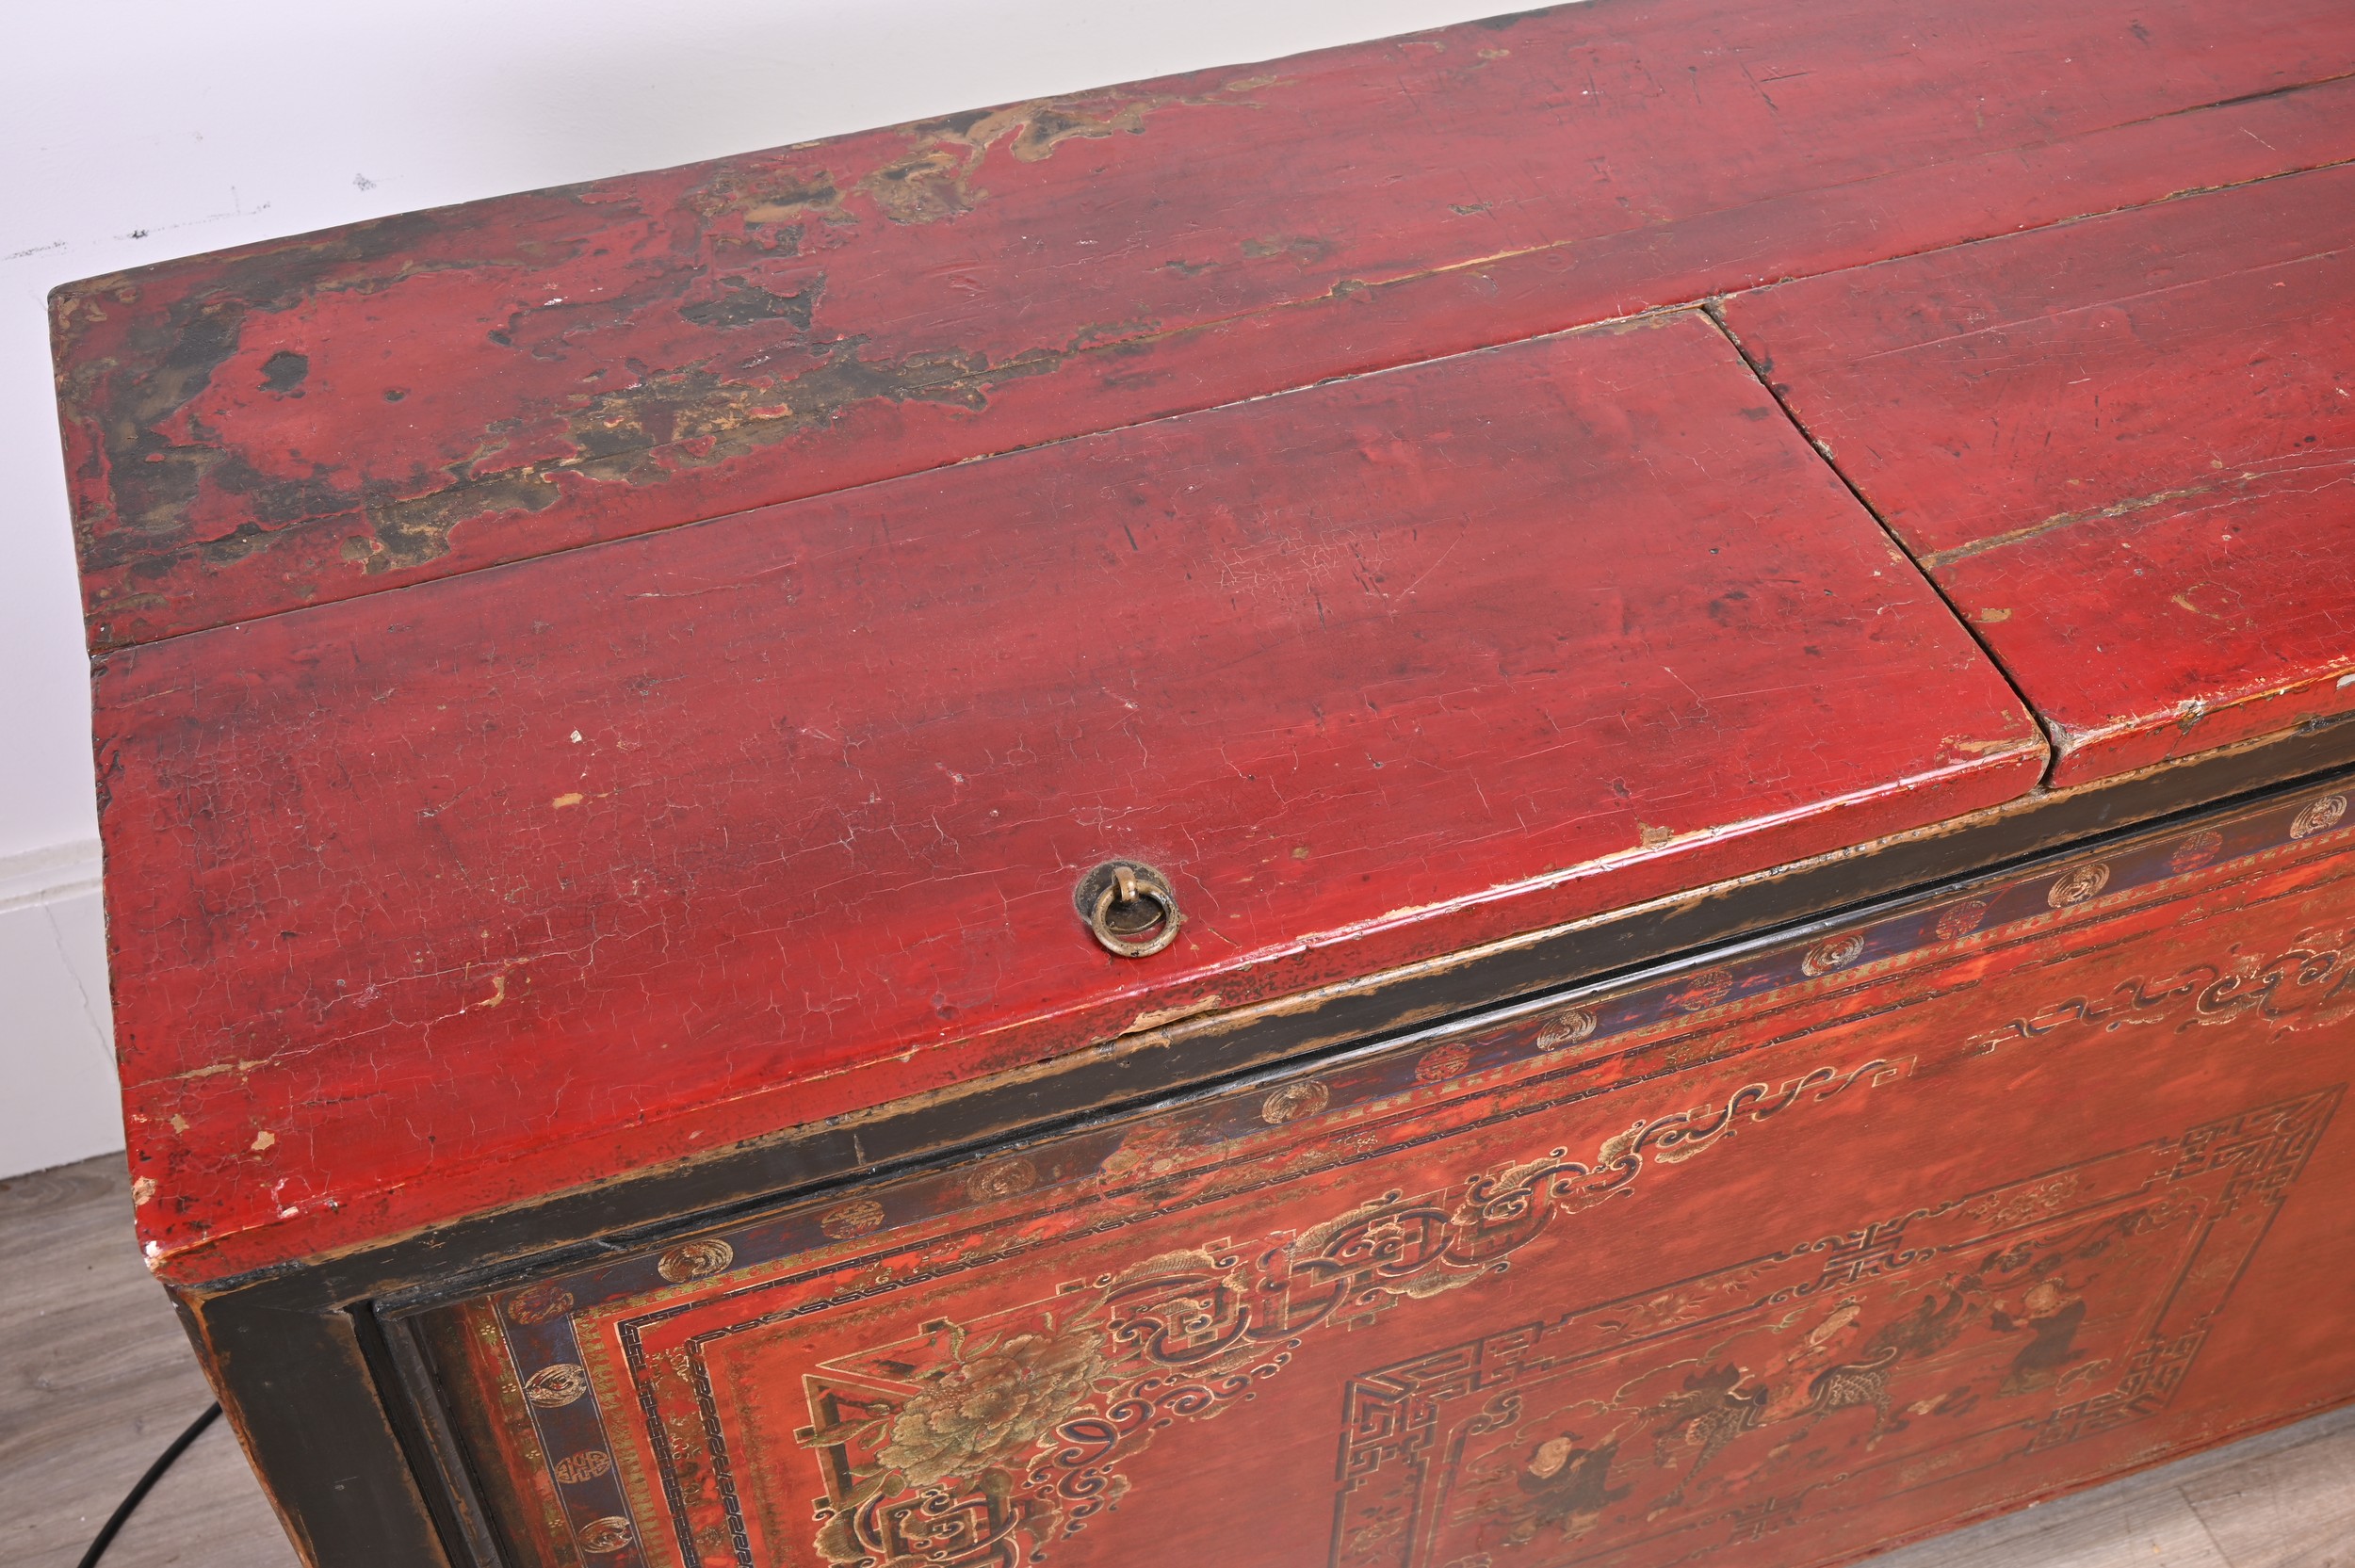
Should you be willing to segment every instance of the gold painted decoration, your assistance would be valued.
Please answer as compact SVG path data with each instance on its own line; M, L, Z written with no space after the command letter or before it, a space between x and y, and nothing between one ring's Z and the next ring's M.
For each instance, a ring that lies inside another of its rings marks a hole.
M966 1193L973 1202L988 1202L1018 1195L1037 1186L1038 1175L1035 1166L1027 1158L1017 1157L998 1162L975 1172L967 1181Z
M2217 1025L2255 1014L2276 1028L2341 1024L2355 1015L2355 928L2309 928L2296 944L2264 958L2217 951L2162 974L2130 974L2101 994L2075 993L2049 998L2030 1015L2019 1015L1973 1035L1965 1043L1979 1055L2044 1039L2069 1029L2146 1026L2174 1020L2179 1029Z
M589 1382L585 1368L578 1364L563 1363L545 1366L531 1374L523 1384L524 1396L529 1403L543 1409L555 1409L571 1405L587 1393Z
M1976 930L1984 921L1989 906L1985 901L1978 899L1962 899L1949 906L1941 912L1934 927L1934 934L1940 941L1953 941Z
M2175 873L2182 874L2198 869L2211 863L2223 848L2223 839L2217 832L2202 830L2187 836L2177 845L2169 855L2168 865Z
M521 1326L533 1326L552 1321L568 1314L575 1304L575 1297L568 1291L555 1285L541 1285L525 1289L508 1300L506 1314L512 1321Z
M1272 1125L1279 1125L1324 1109L1330 1101L1330 1090L1313 1078L1284 1085L1271 1091L1260 1104L1261 1120Z
M552 1466L552 1474L557 1480L567 1485L577 1485L599 1479L610 1472L612 1465L611 1454L602 1449L590 1449L568 1456Z
M2085 902L2099 895L2109 881L2110 870L2105 862L2094 861L2075 865L2056 878L2047 893L2047 902L2055 910L2069 908Z
M1818 1511L1899 1495L1947 1470L1985 1467L2147 1421L2166 1410L2338 1102L2337 1090L2268 1106L1937 1204L1864 1219L1842 1235L1783 1237L1783 1245L1626 1300L1534 1302L1531 1322L1359 1372L1349 1381L1340 1415L1329 1563L1336 1568L1455 1568L1610 1561L1647 1546L1646 1561L1697 1561L1762 1537L1726 1525L1768 1516L1797 1487Z
M619 1516L601 1516L581 1525L575 1533L583 1552L601 1555L618 1552L629 1544L631 1536L628 1520Z
M1728 969L1713 968L1697 974L1667 994L1666 999L1671 1006L1682 1011L1699 1011L1721 1003L1732 990L1733 977Z
M1470 1063L1470 1054L1467 1047L1456 1042L1436 1047L1425 1053L1417 1063L1415 1075L1419 1082L1429 1083L1445 1081L1461 1074Z
M2331 794L2318 798L2301 810L2293 821L2289 831L2290 839L2300 839L2327 830L2336 825L2347 815L2348 800L2345 794Z
M1572 1008L1553 1014L1538 1032L1535 1043L1541 1049L1556 1049L1583 1042L1594 1034L1599 1026L1597 1015L1591 1010L1584 1008Z
M1912 1061L1875 1059L1850 1070L1821 1066L1778 1086L1757 1081L1709 1106L1639 1121L1580 1161L1555 1146L1464 1175L1438 1191L1377 1193L1316 1223L1242 1246L1223 1238L1163 1253L1089 1282L1070 1282L1045 1299L968 1322L934 1317L910 1324L908 1336L825 1365L806 1381L812 1421L796 1438L825 1455L829 1487L813 1544L820 1558L840 1567L920 1562L938 1544L943 1563L1032 1562L1129 1492L1124 1467L1167 1426L1221 1415L1282 1376L1306 1334L1361 1327L1373 1316L1454 1292L1500 1273L1561 1219L1630 1192L1648 1165L1674 1165L1722 1144L1736 1129L1909 1075Z
M1802 960L1802 973L1812 978L1843 968L1853 962L1862 954L1865 945L1863 935L1852 932L1840 936L1827 939L1811 946Z
M658 1272L667 1281L679 1284L709 1276L727 1269L734 1259L733 1248L723 1240L705 1239L681 1244L667 1251L658 1262Z
M820 1233L832 1239L848 1239L869 1234L882 1227L885 1217L882 1204L868 1199L858 1199L845 1203L826 1211L819 1220Z
M531 1384L520 1447L556 1560L589 1567L1032 1568L1156 1560L1194 1511L1248 1498L1254 1539L1283 1531L1281 1558L1332 1568L1548 1568L1555 1562L1695 1563L1742 1558L1802 1495L1810 1517L1879 1509L1990 1465L2035 1475L2180 1442L2264 1352L2252 1336L2202 1351L2203 1335L2268 1233L2276 1272L2328 1221L2271 1219L2330 1121L2347 1075L2327 1046L2355 1015L2355 948L2331 835L2283 853L2312 790L2232 819L2176 826L1730 954L1333 1057L728 1223L731 1259L703 1290L654 1281L705 1266L677 1237L556 1280L580 1300L560 1322L520 1327L512 1283L467 1305ZM1259 1477L1323 1435L1340 1444L1284 1473L1285 1515ZM625 1544L591 1557L577 1530L607 1517L626 1523ZM2032 1455L2140 1422L2140 1431L2048 1463ZM2199 1356L2207 1394L2168 1405Z

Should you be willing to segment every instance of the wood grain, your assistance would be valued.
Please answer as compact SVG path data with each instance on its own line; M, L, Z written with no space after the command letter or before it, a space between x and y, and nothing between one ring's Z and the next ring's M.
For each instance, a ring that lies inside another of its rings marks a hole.
M171 1278L219 1277L1047 1059L1170 1015L1281 996L1963 815L2031 788L2045 754L2033 721L1925 580L1809 450L1706 318L1683 313L1387 373L118 654L99 685L118 1032L146 1237ZM1145 960L1112 959L1073 912L1082 872L1121 856L1167 871L1187 919L1175 947Z
M2342 1419L2333 1427L2297 1447L2252 1454L2217 1465L2182 1482L2180 1491L2233 1568L2346 1568L2355 1563L2355 1420Z
M2111 1564L2134 1564L2140 1568L2236 1568L2217 1546L2178 1490L2163 1481L2136 1479L2118 1483L2116 1489L2009 1516L1976 1531L1965 1531L1877 1560L1871 1568L2103 1568Z
M11 1260L0 1288L0 1492L12 1501L0 1543L19 1568L70 1568L122 1493L207 1397L203 1378L161 1293L138 1264L131 1239L128 1193L116 1156L0 1183L0 1255ZM2099 1489L1873 1560L1862 1568L2214 1568L2218 1551L2230 1568L2342 1568L2354 1528L2346 1516L2347 1479L2355 1473L2355 1408L2250 1439ZM170 1472L109 1552L106 1568L295 1568L295 1556L226 1426L219 1424ZM2175 1509L2184 1501L2204 1517L2211 1538L2186 1536Z
M2120 1479L2099 1489L1957 1531L1870 1560L1859 1568L2340 1568L2355 1535L2343 1511L2355 1436L2355 1408L2319 1416Z
M1282 1004L2016 800L2037 784L2089 782L2355 708L2344 488L2355 475L2355 13L2327 0L2270 0L2261 27L2202 0L1981 6L1610 0L1283 62L1111 89L264 245L62 289L52 310L99 688L102 788L138 1221L151 1264L182 1285L317 1281L375 1247L819 1126L869 1165L853 1113L1031 1073L1171 1021ZM1202 1451L1195 1416L1249 1391L1263 1436L1325 1430L1336 1386L1407 1389L1428 1356L1481 1355L1546 1407L1443 1408L1483 1511L1416 1515L1433 1561L1609 1524L1625 1551L1665 1562L1725 1522L1690 1507L1811 1465L1850 1497L1782 1539L1827 1560L2347 1396L2345 1188L2344 1081L2298 1033L2348 1005L2343 794L2282 804L2262 871L2215 831L2172 845L2168 899L2122 858L2017 883L2011 937L1939 927L1948 993L1815 946L1749 992L1746 954L1654 996L1660 1059L1583 1098L1568 1078L1629 1063L1489 1019L1319 1066L1322 1077L1181 1107L1084 1170L1085 1126L1015 1156L877 1184L870 1207L767 1217L864 1250L787 1338L733 1342L714 1393L572 1316L664 1291L661 1335L737 1327L742 1300L687 1283L761 1261L751 1229L716 1250L632 1251L463 1309L469 1350L638 1392L667 1435L728 1414L701 1451L596 1426L579 1394L509 1412L518 1499L548 1470L533 1530L629 1561L658 1546L618 1478L674 1463L677 1561L736 1536L896 1560L942 1500L1003 1531L1093 1517L1092 1425L1035 1464L993 1416L959 1463L906 1375L965 1386L963 1320L1100 1337L1068 1399L1178 1398L1123 1506L1058 1558L1308 1559L1384 1550L1426 1470L1297 1516L1330 1452ZM2040 1554L2335 1562L2343 1526L2264 1505L2285 1449L2045 1528ZM304 1400L243 1369L295 1336L294 1312L206 1318L259 1453L334 1397L377 1414L344 1297L319 1296ZM1167 869L1187 920L1170 950L1131 965L1092 946L1069 905L1078 872L1116 857ZM382 1424L289 1517L419 1525ZM1293 1338L1181 1394L1131 1352L1183 1367L1231 1297ZM1686 1309L1778 1269L1794 1311L1653 1360ZM1627 1195L1607 1256L1665 1289L1609 1301L1554 1216ZM1445 1345L1389 1309L1471 1284L1506 1253L1557 1315L1535 1327L1509 1286L1451 1297ZM1654 1176L1734 1127L1778 1158L1678 1198ZM1909 542L2031 699L2016 694L1817 451ZM179 1479L141 1527L165 1560L217 1525ZM1888 1224L1920 1250L1835 1277L1816 1253ZM1748 288L1721 307L1815 451L1692 301ZM1347 1426L1343 1475L1408 1463L1372 1426ZM63 1445L0 1450L63 1496ZM1607 1483L1621 1429L1650 1434L1651 1469ZM1792 1519L1778 1481L1749 1494L1759 1538ZM60 1350L125 1376L78 1321ZM820 1384L889 1422L795 1403ZM1745 1263L1761 1217L1800 1227ZM1033 1204L1097 1180L1078 1219ZM1882 1049L1842 1075L1815 1043ZM1269 1181L1238 1202L1246 1136ZM1213 1260L1244 1236L1264 1279ZM1075 1282L1041 1296L1032 1252Z
M54 315L92 637L102 647L213 626L1375 368L2355 156L2355 13L2336 0L2267 0L2260 22L2211 0L1983 0L1970 8L1881 0L1602 0L1301 57L981 111L716 162L395 218L95 280L59 291Z
M2355 169L2339 167L1794 283L1729 300L1725 316L1795 413L1945 590L2048 724L2057 747L2052 783L2079 784L2355 708Z
M131 1483L212 1398L166 1296L139 1265L126 1176L118 1155L0 1183L0 1493L9 1503L0 1520L0 1556L24 1568L71 1568ZM106 1556L106 1568L294 1568L296 1558L225 1423L217 1422L150 1495Z
M1423 1032L1180 1101L515 1277L431 1315L442 1386L462 1385L469 1466L500 1476L518 1564L577 1565L573 1543L614 1568L683 1568L730 1538L756 1563L898 1561L951 1529L971 1556L1100 1568L1145 1562L1441 1564L1507 1552L1636 1568L1744 1560L1765 1520L1786 1568L1829 1564L1963 1517L2038 1501L2291 1414L2355 1399L2353 1233L2340 1197L2355 1180L2341 1043L2355 1004L2355 827L2290 837L2309 802L2296 798L1898 905L1883 915ZM2207 1530L2179 1496L2136 1519L2140 1547L2184 1555Z

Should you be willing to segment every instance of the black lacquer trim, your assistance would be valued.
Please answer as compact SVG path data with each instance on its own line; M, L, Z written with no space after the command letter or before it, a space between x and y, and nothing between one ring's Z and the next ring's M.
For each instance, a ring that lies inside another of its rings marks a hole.
M1946 831L1908 836L1396 979L1231 1025L1211 1019L1145 1043L1082 1053L1031 1075L760 1140L676 1166L456 1221L386 1243L177 1293L239 1429L312 1560L335 1567L498 1562L406 1317L420 1309L515 1279L588 1269L671 1235L706 1231L760 1210L954 1161L983 1148L1071 1133L1171 1096L1203 1095L1275 1067L1320 1062L1442 1028L1491 1009L1552 1005L1572 989L1632 984L1653 966L1729 962L1765 946L1791 947L1843 927L1890 915L1893 901L1945 899L1960 879L2029 876L2040 860L2100 855L2142 832L2164 836L2197 813L2267 806L2261 793L2347 786L2333 771L2355 766L2355 724L2318 722L2279 739L2096 786L2038 797ZM457 1499L430 1506L428 1491Z

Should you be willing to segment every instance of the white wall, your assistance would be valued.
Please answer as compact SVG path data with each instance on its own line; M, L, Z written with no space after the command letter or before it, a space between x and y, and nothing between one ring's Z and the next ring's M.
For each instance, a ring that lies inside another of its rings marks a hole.
M709 157L955 110L1380 36L1516 8L1512 0L706 0L690 8L646 0L407 0L391 6L253 0L88 0L88 4L11 7L0 58L0 1177L121 1147L106 1033L85 665L46 347L43 295L58 283L169 257L456 201Z

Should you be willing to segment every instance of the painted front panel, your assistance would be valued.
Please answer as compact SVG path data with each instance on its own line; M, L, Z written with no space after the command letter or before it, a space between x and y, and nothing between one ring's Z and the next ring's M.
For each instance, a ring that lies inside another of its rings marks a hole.
M1585 994L1557 998L894 1181L853 1188L435 1311L424 1329L513 1559L595 1565L1234 1564L1239 1568L1523 1568L1824 1563L2355 1396L2354 1137L2340 1110L2355 1058L2355 862L2344 787L2301 793Z

